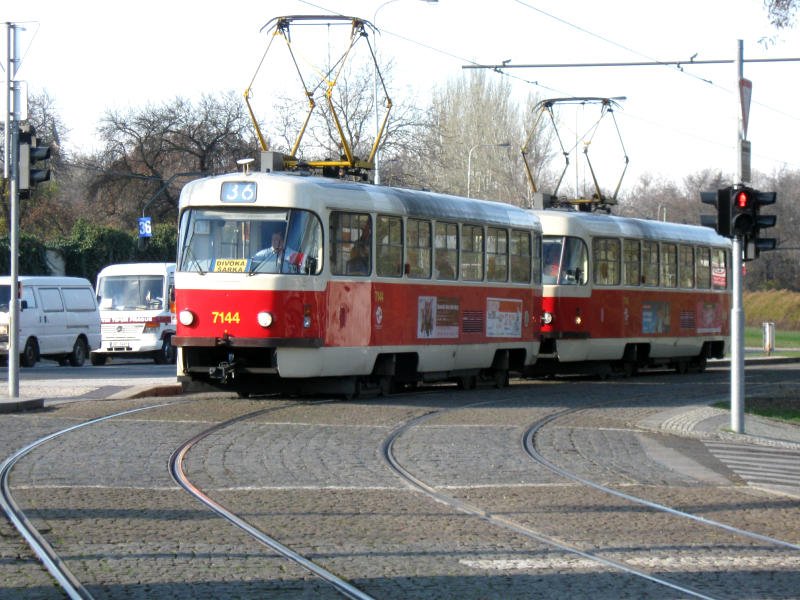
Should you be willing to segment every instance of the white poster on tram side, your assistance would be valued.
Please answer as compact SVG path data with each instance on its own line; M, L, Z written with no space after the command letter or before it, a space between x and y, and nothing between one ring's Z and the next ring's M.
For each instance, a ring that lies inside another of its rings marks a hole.
M514 337L519 338L522 334L522 301L517 299L487 298L486 329L486 333L487 337Z
M457 339L459 334L459 298L451 297L419 296L418 302L417 338L440 339Z

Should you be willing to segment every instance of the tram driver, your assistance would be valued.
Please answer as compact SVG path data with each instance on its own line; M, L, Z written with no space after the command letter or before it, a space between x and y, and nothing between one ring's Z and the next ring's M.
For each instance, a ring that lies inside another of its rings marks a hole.
M260 250L253 255L253 261L258 262L258 271L275 273L279 272L280 262L284 247L283 235L280 231L276 231L272 234L271 241L271 246L265 249Z

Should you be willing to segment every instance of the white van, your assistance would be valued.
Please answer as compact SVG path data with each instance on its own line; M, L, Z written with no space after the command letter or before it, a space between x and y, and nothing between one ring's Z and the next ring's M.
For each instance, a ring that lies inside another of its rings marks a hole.
M157 364L175 363L175 350L171 343L176 327L176 318L174 310L174 281L175 263L131 263L106 266L98 275L96 290L101 318L102 341L99 348L91 353L92 365L103 365L112 357L152 357Z
M87 279L73 277L29 276L18 276L20 307L18 323L19 327L20 365L31 368L40 358L56 360L62 365L82 366L90 351L100 346L100 317L93 288ZM0 281L0 355L8 356L9 301L12 295L9 276L1 276Z

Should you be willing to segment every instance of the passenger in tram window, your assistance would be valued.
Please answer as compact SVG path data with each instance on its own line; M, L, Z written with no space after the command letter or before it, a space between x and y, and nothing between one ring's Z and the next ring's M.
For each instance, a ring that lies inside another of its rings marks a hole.
M347 273L355 275L368 275L370 268L369 254L366 245L357 242L353 246L350 253L350 257L347 263Z
M371 225L368 219L363 224L359 238L352 247L347 265L347 274L369 275L371 266Z
M271 246L265 249L259 250L253 257L253 261L258 262L258 271L263 272L271 272L275 273L279 272L279 264L282 256L284 245L282 232L276 231L272 234L271 241Z
M455 272L453 267L448 260L445 254L437 251L436 262L437 275L436 275L437 279L450 280L455 280Z

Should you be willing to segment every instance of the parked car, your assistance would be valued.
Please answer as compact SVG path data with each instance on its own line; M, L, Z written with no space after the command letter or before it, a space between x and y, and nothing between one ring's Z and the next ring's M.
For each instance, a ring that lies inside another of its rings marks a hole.
M175 363L175 352L171 342L177 326L174 308L174 283L175 263L129 263L106 266L97 276L97 296L101 318L102 341L99 348L91 353L91 362L95 365L104 365L111 357L150 357L158 364Z
M90 352L100 346L100 315L91 283L84 278L41 276L19 276L18 281L19 317L18 321L19 331L20 365L26 367L31 367L42 358L58 361L62 365L82 366ZM8 356L9 332L9 305L12 295L10 276L1 276L0 281L0 355Z

